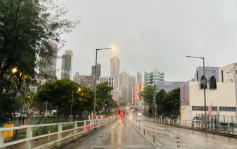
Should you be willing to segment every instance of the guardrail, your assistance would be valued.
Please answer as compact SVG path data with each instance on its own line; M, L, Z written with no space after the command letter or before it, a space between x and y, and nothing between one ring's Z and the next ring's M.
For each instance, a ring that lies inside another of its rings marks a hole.
M79 137L87 134L93 132L93 131L106 125L109 125L112 121L116 120L116 117L112 118L109 118L99 119L80 121L69 122L57 123L50 124L32 125L27 125L18 127L0 128L0 148L19 148L32 149L30 148L36 149L47 148L45 147L55 146L59 147L64 143L70 142L77 139ZM20 139L16 141L5 142L8 140L4 137L5 132L6 133L13 133L14 129L15 130L22 133L23 137L23 138ZM43 128L49 131L46 131L46 133L39 135L37 133L38 129L40 129Z
M212 133L217 133L224 135L231 135L235 137L237 137L237 124L235 123L226 123L226 126L223 126L219 124L221 123L214 124L216 123L212 122L205 123L201 121L192 121L188 120L170 119L164 119L156 118L158 119L151 118L154 122L158 123L163 124L174 126L191 129L196 130L204 131Z

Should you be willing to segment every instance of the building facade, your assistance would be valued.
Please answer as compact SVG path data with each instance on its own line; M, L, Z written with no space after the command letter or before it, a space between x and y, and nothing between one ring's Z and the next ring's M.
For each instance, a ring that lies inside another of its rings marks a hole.
M142 73L141 72L137 72L137 82L142 82Z
M205 75L207 80L208 80L212 77L210 76L214 76L215 77L217 82L219 82L219 67L205 67ZM203 67L200 66L196 68L196 72L194 76L194 77L196 81L200 81L202 76L203 76Z
M56 74L56 65L57 57L58 45L55 43L49 41L48 44L52 47L54 52L55 52L53 56L52 57L51 56L49 60L41 57L40 60L41 66L40 64L39 71L39 79L46 79L46 81L50 81L51 82L57 79ZM46 48L43 44L42 46L45 48Z
M80 72L76 72L73 76L73 81L78 83L78 78L80 74L78 73Z
M178 82L164 81L165 82L161 81L156 81L158 82L154 83L154 86L156 89L158 93L161 89L165 90L166 94L167 93L171 91L176 88L179 88L181 84L186 83L184 82Z
M69 78L69 79L71 78L71 74L72 60L72 50L65 50L65 54L63 54L62 59L62 64L61 75L61 79L64 78Z
M140 97L140 93L144 90L144 83L142 82L136 82L134 85L134 98L133 105L138 105L138 103L143 99Z
M110 87L113 87L113 92L112 90L111 94L113 97L113 99L118 100L117 94L118 96L117 91L116 82L114 78L110 77L100 77L99 80L99 84L106 82L107 82Z
M113 77L115 80L118 87L119 87L119 82L120 68L120 60L119 60L117 55L114 55L112 59L111 57L110 64L110 77Z
M96 66L96 80L99 80L99 78L101 75L101 66L102 65L98 64ZM91 67L92 71L92 76L95 76L95 65Z
M92 89L94 88L94 77L93 76L89 76L85 75L83 76L79 75L78 78L78 82L81 86L86 87Z
M220 122L233 122L233 117L237 123L237 112L236 108L237 104L237 80L236 82L237 74L236 70L237 65L235 63L219 68L219 82L215 81L218 80L213 76L211 76L209 81L208 81L205 86L203 81L202 83L202 79L198 82L189 82L185 83L180 86L180 91L181 113L181 120L191 120L189 121L195 120L195 117L199 117L200 115L204 115L205 111L204 110L204 87L206 88L206 104L207 108L206 113L208 118L211 119L214 117ZM211 111L212 108L212 113Z
M129 75L128 73L124 71L125 72L121 72L120 75L119 79L120 77L119 86L119 96L121 100L121 102L129 102Z
M144 84L145 88L147 86L152 86L155 82L160 81L164 81L164 72L161 72L157 70L156 70L152 72L145 72L144 75Z

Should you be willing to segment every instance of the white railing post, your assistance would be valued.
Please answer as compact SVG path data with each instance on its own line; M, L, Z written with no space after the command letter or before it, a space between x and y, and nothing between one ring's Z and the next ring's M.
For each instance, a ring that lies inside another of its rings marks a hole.
M32 131L32 127L28 127L27 129L26 138L28 139L32 138L32 134L33 136ZM31 140L28 140L27 142L26 140L25 149L31 149Z
M77 128L77 122L75 120L74 125L74 140L76 140Z
M93 125L92 124L93 120L90 120L90 130L92 130Z
M84 131L86 132L87 129L85 128L87 128L86 123L88 121L84 120Z
M62 137L62 124L60 122L58 125L58 133L59 131L58 136L58 140L60 140ZM59 141L57 143L57 147L60 147L61 145L61 141Z
M0 131L0 149L1 147L2 146L4 145L4 131ZM2 148L2 149L3 149L4 148Z

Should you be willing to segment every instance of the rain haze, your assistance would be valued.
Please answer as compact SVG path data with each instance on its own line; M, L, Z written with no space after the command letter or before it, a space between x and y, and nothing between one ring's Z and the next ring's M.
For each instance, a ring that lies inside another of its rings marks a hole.
M231 63L236 62L237 56L237 0L231 0L226 1L220 0L201 0L197 1L183 0L125 0L57 0L56 2L60 7L63 6L67 11L66 17L72 20L80 20L81 22L75 27L71 33L61 36L66 42L64 47L59 51L58 55L62 55L65 50L73 50L73 57L72 74L78 72L83 75L91 75L91 67L95 62L95 48L101 48L116 47L118 56L120 60L120 72L125 71L132 75L136 75L137 72L152 71L155 69L165 72L165 81L187 81L193 78L197 66L202 66L202 60L185 58L188 55L205 57L206 61L206 66L212 66L221 67ZM110 59L114 53L110 51L100 51L98 57L98 61L102 66L102 76L110 76ZM56 66L61 70L61 58ZM58 78L60 74L58 71Z

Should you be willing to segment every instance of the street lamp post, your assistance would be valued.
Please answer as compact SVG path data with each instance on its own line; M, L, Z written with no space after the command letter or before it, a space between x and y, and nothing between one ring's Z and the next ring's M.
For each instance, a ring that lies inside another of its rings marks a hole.
M206 118L207 120L206 113L207 109L206 108L206 82L207 82L205 74L205 58L203 57L187 56L185 57L192 58L196 58L204 60L203 61L203 68L204 82L204 112L205 112L204 117L205 129L206 127L206 123L207 125Z
M93 117L96 116L96 83L97 69L97 52L100 50L114 50L114 48L102 48L100 49L96 49L95 65L95 69L94 84L94 100L93 111L93 115L94 113Z

